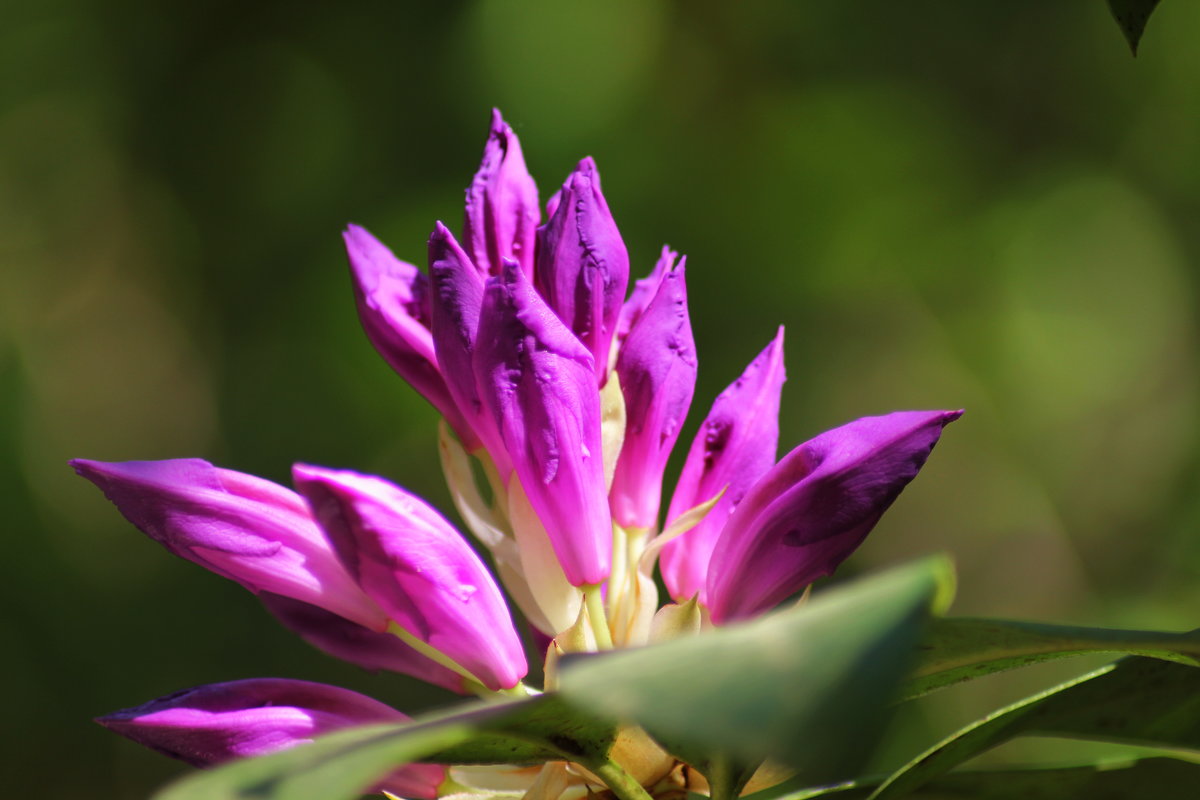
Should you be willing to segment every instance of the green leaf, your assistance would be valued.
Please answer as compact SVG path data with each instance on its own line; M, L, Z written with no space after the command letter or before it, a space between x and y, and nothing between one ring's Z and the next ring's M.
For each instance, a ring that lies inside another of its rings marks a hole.
M1046 661L1092 653L1117 653L1163 659L1195 666L1200 664L1200 632L1168 633L1076 627L988 619L936 619L931 624L922 640L913 678L905 683L902 693L905 699L918 697L946 686L1003 671Z
M560 692L570 702L605 716L642 725L669 750L687 760L703 760L718 752L748 762L767 757L789 764L813 783L851 777L868 758L888 718L887 707L908 667L931 604L952 580L949 560L934 557L829 591L804 606L749 623L637 650L617 652L564 665L560 677Z
M958 732L894 772L873 796L872 800L904 796L969 759L1016 736L1035 735L1104 740L1146 746L1185 750L1200 754L1200 668L1132 656L1007 707Z
M915 800L987 800L1062 800L1118 798L1181 798L1191 796L1200 782L1200 764L1167 757L1149 757L1136 760L1109 761L1066 767L1042 768L1020 768L956 772L935 779L906 796ZM866 800L874 784L869 780L833 787L809 789L786 795L776 800Z
M415 761L442 763L527 763L567 759L588 765L602 762L616 736L615 726L569 707L556 695L544 695L523 700L501 703L473 703L462 709L410 723L359 728L323 736L312 744L263 757L244 760L187 777L156 795L156 800L339 800L357 797L379 777L398 765Z
M1135 58L1138 50L1138 46L1149 18L1158 5L1159 0L1108 0L1108 5L1113 16L1125 37Z

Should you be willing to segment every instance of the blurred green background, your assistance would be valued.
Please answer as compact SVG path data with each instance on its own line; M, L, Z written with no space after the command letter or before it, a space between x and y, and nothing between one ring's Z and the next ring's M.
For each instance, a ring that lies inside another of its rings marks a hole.
M648 270L664 241L688 254L691 307L702 371L686 442L714 396L784 323L788 331L783 447L859 415L903 408L966 408L923 472L844 571L848 574L939 549L955 553L961 570L957 613L1171 629L1200 626L1200 463L1197 436L1197 292L1200 258L1200 4L1168 0L1154 16L1135 62L1101 0L1069 2L531 2L155 3L136 0L5 0L0 15L0 445L6 555L0 562L5 797L139 798L182 768L92 725L90 717L198 683L270 674L343 683L412 711L448 700L401 676L371 676L318 654L274 624L246 591L160 551L65 465L72 456L114 460L194 456L285 482L293 460L379 472L450 508L436 462L434 413L372 353L355 318L339 231L348 220L365 224L403 257L423 264L424 241L436 218L460 225L462 192L477 165L492 104L515 126L545 198L582 154L594 155L638 275ZM1084 666L1075 662L939 695L944 711L909 718L887 757L900 757L976 713Z

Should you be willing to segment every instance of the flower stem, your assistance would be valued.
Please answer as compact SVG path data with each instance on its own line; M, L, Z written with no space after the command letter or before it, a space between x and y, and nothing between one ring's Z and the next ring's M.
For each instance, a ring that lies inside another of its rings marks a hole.
M492 696L497 694L486 687L476 676L440 651L421 640L400 626L394 621L390 621L387 630L417 651L431 660L463 677L466 681L466 688L484 697Z
M589 765L589 769L604 782L619 800L651 800L650 794L622 767L614 761L607 760L595 766Z
M604 607L600 584L593 584L582 587L590 624L599 650L609 650L613 648L613 644Z

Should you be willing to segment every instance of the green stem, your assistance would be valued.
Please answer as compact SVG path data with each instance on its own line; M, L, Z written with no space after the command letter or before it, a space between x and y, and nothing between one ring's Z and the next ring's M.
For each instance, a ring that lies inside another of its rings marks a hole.
M621 800L651 800L650 794L622 767L614 761L607 760L597 765L588 765L590 770L605 783L612 792Z
M613 648L613 644L604 607L600 584L593 584L582 587L590 624L596 640L598 649L603 650L609 650Z
M440 651L419 639L393 621L388 624L388 631L431 660L453 671L465 679L465 688L484 698L495 697L498 693L513 696L523 696L528 692L522 692L523 683L513 689L496 692L485 686L479 678Z

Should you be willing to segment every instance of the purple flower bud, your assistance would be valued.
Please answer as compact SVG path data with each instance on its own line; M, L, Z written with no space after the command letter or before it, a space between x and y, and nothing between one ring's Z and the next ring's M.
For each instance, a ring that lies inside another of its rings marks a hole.
M464 422L442 376L434 350L434 342L430 329L432 317L428 278L414 266L396 258L388 248L359 226L349 225L343 234L351 269L355 298L361 323L371 343L393 369L431 403L461 435L470 436L470 428Z
M619 344L623 342L634 325L644 312L657 293L664 275L673 270L678 254L664 245L660 256L651 272L644 278L636 281L629 297L622 306L618 319L615 335Z
M358 725L406 722L410 718L384 704L357 693L334 686L298 680L262 678L207 685L186 690L96 719L99 724L147 747L202 768L239 758L264 755L312 742L318 736ZM410 798L434 798L445 777L445 768L434 764L415 764L401 767L377 783L373 791L388 791Z
M446 520L418 498L381 478L296 464L293 475L297 488L308 500L345 566L368 593L404 631L448 657L492 690L513 688L528 671L522 647L501 593L477 554Z
M720 500L694 529L664 546L659 565L667 588L673 598L681 603L699 593L701 603L707 605L705 582L713 549L725 522L753 484L774 465L778 441L778 414L782 387L785 380L783 357L783 331L781 327L776 337L754 360L738 378L718 396L692 442L667 514L668 524L690 509L726 490Z
M487 280L474 363L478 385L492 412L525 493L544 526L569 582L577 586L599 583L606 579L611 567L612 535L604 473L599 399L592 356L543 301L515 263L509 261L500 275Z
M430 273L433 285L432 328L437 360L457 408L470 426L471 439L460 438L468 451L476 449L481 440L499 466L507 467L507 459L501 439L489 412L481 400L472 367L483 289L483 280L469 258L447 228L439 221L428 242Z
M130 522L174 554L194 562L257 593L270 592L315 605L378 632L387 627L387 616L354 582L315 523L306 502L299 495L272 482L230 470L220 469L200 459L113 463L77 459L70 462L77 473L96 484Z
M617 368L621 389L625 399L627 420L623 445L617 462L610 498L613 517L620 526L650 529L657 525L664 469L688 412L695 388L697 361L687 306L684 259L662 276L657 292L633 326L619 352Z
M513 258L531 275L533 270L536 230L540 220L537 187L526 168L519 142L511 127L504 122L499 111L494 109L491 126L481 165L466 193L464 240L466 252L483 275L498 273L503 258Z
M311 645L328 654L371 671L385 670L406 674L457 693L467 693L463 677L423 655L391 633L376 632L310 604L264 591L258 596L267 609L283 624Z
M887 508L920 470L946 424L961 416L962 411L909 411L859 419L820 435L794 449L752 486L729 518L714 549L707 578L707 598L714 623L722 623L762 613L820 577L830 574L863 540Z
M538 231L536 281L539 292L562 321L573 330L593 357L595 371L600 385L606 380L610 347L629 278L629 260L627 251L601 191L599 177L593 160L584 158L563 186L554 214Z

